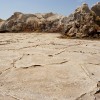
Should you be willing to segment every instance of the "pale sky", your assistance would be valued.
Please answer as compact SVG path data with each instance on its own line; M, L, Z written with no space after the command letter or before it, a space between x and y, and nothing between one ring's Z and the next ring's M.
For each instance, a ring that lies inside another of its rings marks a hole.
M14 12L18 12L29 13L41 13L52 12L64 15L69 15L71 13L79 6L83 3L85 2L86 3L90 5L88 6L91 6L100 0L0 0L0 18L5 19L9 18Z

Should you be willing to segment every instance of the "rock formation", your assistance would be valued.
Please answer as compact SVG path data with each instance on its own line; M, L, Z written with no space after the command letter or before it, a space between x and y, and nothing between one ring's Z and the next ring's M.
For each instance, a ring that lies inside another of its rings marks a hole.
M94 11L97 16L100 16L100 2L96 3L98 4L92 5L94 6L90 9L93 11Z
M52 13L40 14L41 13L33 14L24 14L19 12L15 12L14 15L13 15L5 21L4 20L1 24L0 22L0 32L57 32L61 33L66 37L84 38L87 37L94 37L99 38L100 36L100 6L100 2L96 3L98 4L93 5L93 7L89 8L87 4L82 4L82 6L76 9L74 13L70 14L68 17Z
M13 15L8 19L4 22L0 28L0 31L5 32L5 31L10 32L33 32L37 31L42 32L59 32L61 30L60 27L61 23L60 25L61 20L63 17L63 16L56 14L51 13L43 14L24 14L19 12L15 12L14 15Z
M90 9L89 8L87 4L83 4L81 7L77 8L73 14L72 14L67 18L65 23L64 24L64 35L71 37L83 38L86 37L99 37L99 33L97 32L100 28L100 15L99 17L100 8L99 6L100 6L100 3L98 3ZM97 7L98 7L99 7L98 9Z

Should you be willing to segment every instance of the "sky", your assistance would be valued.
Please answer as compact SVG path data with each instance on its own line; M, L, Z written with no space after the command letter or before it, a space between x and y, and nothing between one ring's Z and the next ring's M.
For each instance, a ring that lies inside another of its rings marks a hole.
M2 19L6 19L10 17L14 12L30 13L43 13L52 12L57 13L62 15L66 15L67 16L74 11L74 10L85 2L86 3L91 7L94 4L100 0L0 0L0 18Z

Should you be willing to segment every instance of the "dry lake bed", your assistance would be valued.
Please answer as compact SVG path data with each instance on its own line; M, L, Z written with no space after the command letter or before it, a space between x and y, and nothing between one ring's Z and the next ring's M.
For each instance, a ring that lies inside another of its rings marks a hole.
M90 40L70 39L65 39L57 38L61 35L60 34L48 33L50 34L42 33L2 33L4 34L0 34L0 100L100 100L100 41L98 40Z

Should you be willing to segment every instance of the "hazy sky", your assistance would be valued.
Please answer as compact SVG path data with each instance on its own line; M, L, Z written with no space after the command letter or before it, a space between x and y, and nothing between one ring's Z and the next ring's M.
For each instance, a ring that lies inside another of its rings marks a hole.
M94 4L100 0L0 0L0 18L5 19L9 17L15 12L31 13L41 13L48 12L52 12L64 15L68 15L72 12L79 6L84 2L86 2L90 6Z

